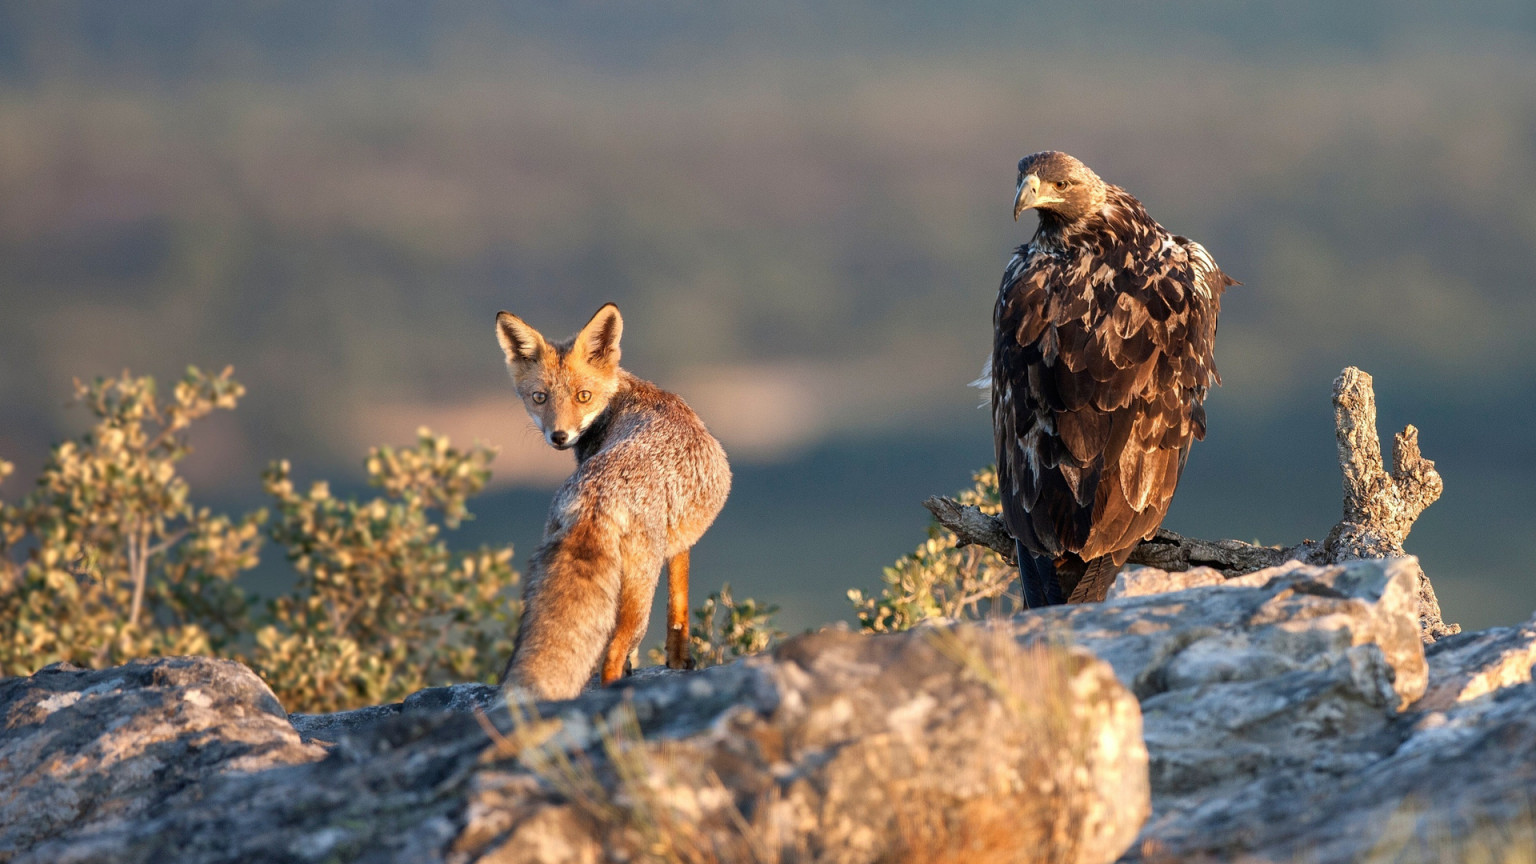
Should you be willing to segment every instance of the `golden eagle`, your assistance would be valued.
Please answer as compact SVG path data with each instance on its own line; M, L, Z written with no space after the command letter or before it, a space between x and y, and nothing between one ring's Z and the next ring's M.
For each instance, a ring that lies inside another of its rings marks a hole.
M1160 226L1128 191L1106 183L1080 161L1062 152L1044 151L1020 160L1013 215L1037 209L1040 225L1029 243L1018 249L1005 270L994 312L995 338L990 362L992 414L1003 522L1015 538L1027 606L1101 600L1137 543L1153 535L1165 516L1193 441L1205 437L1204 398L1211 383L1221 383L1212 356L1222 293L1237 282L1223 273L1203 247Z

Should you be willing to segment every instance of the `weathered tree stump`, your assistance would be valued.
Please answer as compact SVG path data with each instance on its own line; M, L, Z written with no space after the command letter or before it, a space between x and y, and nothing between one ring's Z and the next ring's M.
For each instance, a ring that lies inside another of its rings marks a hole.
M1199 566L1212 567L1231 577L1296 560L1309 564L1330 564L1353 560L1406 556L1403 544L1415 520L1443 492L1443 482L1432 461L1424 458L1419 450L1417 429L1411 425L1395 436L1392 473L1385 471L1376 424L1376 410L1371 375L1350 366L1334 381L1333 398L1340 469L1343 477L1343 515L1322 544L1309 539L1292 546L1262 546L1235 540L1207 540L1188 538L1162 527L1132 552L1129 562L1176 572ZM941 526L957 536L957 545L978 545L992 550L1014 564L1014 540L998 518L944 496L924 501ZM1426 643L1461 631L1459 625L1444 623L1431 582L1419 569L1420 627Z

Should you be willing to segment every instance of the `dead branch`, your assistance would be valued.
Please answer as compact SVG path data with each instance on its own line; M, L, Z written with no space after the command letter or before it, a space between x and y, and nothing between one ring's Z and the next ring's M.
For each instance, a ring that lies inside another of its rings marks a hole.
M1335 381L1333 394L1339 459L1343 480L1343 515L1330 532L1324 546L1326 561L1333 563L1351 560L1404 556L1404 543L1417 517L1443 493L1443 481L1431 461L1423 458L1418 445L1418 430L1410 424L1394 438L1392 474L1385 472L1376 425L1376 411L1371 375L1350 366ZM1421 568L1418 579L1420 626L1427 642L1461 631L1459 625L1444 623L1432 584Z
M1376 426L1376 415L1371 376L1350 366L1334 382L1333 399L1340 468L1343 475L1343 516L1322 545L1309 539L1290 547L1256 545L1234 540L1211 541L1185 537L1162 527L1133 551L1129 562L1179 572L1200 566L1212 567L1231 577L1295 560L1311 564L1329 564L1352 560L1404 556L1403 543L1418 515L1442 494L1443 484L1431 461L1423 458L1418 448L1417 431L1411 424L1395 437L1392 474L1385 473ZM993 550L1010 563L1016 563L1014 541L999 518L946 497L931 497L923 503L941 525L956 536L958 545L977 545ZM1420 571L1420 625L1427 642L1461 631L1459 625L1443 623L1433 587Z
M1343 517L1328 536L1325 546L1330 561L1404 556L1403 543L1417 517L1442 494L1443 482L1432 461L1423 458L1418 447L1418 431L1411 424L1395 437L1392 474L1385 472L1376 426L1376 410L1371 376L1351 366L1335 381L1333 397L1340 469L1343 475Z
M1262 546L1235 540L1210 541L1186 537L1162 527L1153 537L1142 542L1131 554L1130 563L1172 571L1186 570L1199 566L1213 567L1230 577L1281 564L1292 559L1319 564L1320 544L1309 540L1292 547ZM942 526L957 536L957 545L977 545L994 551L1011 564L1016 564L1014 540L998 517L986 514L974 506L964 505L949 497L935 496L922 502Z
M923 506L930 511L941 526L955 535L957 539L956 546L978 545L996 552L1010 565L1017 564L1014 539L1004 526L999 517L983 513L979 508L971 505L963 505L954 499L946 496L932 496L923 501Z

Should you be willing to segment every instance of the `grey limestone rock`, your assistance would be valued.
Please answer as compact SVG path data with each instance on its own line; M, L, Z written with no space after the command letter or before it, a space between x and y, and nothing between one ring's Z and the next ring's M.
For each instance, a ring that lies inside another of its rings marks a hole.
M646 829L664 824L669 841L716 849L727 859L771 846L786 861L877 861L902 851L950 851L974 824L984 825L1001 860L1034 861L1039 849L1074 848L1073 861L1112 862L1131 842L1150 808L1138 707L1107 666L1083 651L1026 650L973 627L875 638L832 632L793 639L773 654L691 675L648 677L566 702L484 708L486 690L469 685L418 694L395 709L295 719L314 740L305 744L260 680L236 663L182 657L98 672L50 670L3 685L9 718L0 784L23 791L6 806L29 819L6 819L1 859L30 862L243 861L569 861L621 859L661 842ZM157 747L166 750L151 764L133 768L96 754L128 752L143 760ZM101 762L93 775L74 767L89 757ZM50 817L70 803L69 819Z
M364 733L404 713L471 713L475 708L489 710L501 701L500 688L478 682L447 686L426 688L410 695L402 702L325 714L290 713L288 719L307 741L314 740L323 743L334 743L341 735Z
M1133 677L1166 683L1192 678L1185 686L1154 693L1139 689L1152 765L1154 815L1124 861L1270 861L1303 862L1508 860L1507 853L1536 847L1535 786L1536 687L1530 684L1530 665L1536 658L1536 627L1530 624L1450 637L1416 652L1420 570L1412 558L1362 561L1326 568L1292 564L1211 585L1199 572L1124 574L1107 606L1198 597L1208 610L1230 589L1268 593L1270 613L1247 615L1245 624L1204 636L1191 629L1176 656L1135 672ZM1181 590L1184 578L1198 588Z
M1494 860L1536 845L1536 622L1445 638L1426 649L1419 638L1417 562L1388 558L1317 567L1294 562L1232 579L1144 570L1125 573L1105 604L1050 608L980 625L935 625L887 637L827 631L789 641L771 654L695 673L645 674L566 702L507 706L496 688L470 684L424 690L397 704L329 715L286 715L261 680L239 664L203 658L166 658L97 671L58 666L0 682L0 862L300 861L587 862L711 854L722 860L841 861L907 860L1300 862Z
M322 747L303 744L268 687L246 667L234 662L197 657L171 657L94 672L58 663L25 678L0 679L0 837L0 860L58 861L92 844L98 831L118 830L144 821L163 809L183 806L233 778L311 762L324 756Z
M1428 647L1426 653L1430 668L1430 684L1427 692L1414 706L1418 711L1443 710L1504 688L1528 682L1532 679L1532 667L1536 662L1536 616L1515 627L1496 627L1486 631L1453 635Z
M631 816L592 830L596 806L570 794L539 800L523 767L509 760L479 774L457 860L604 860L637 848L663 848L677 860L766 860L847 862L924 860L981 846L982 860L1038 862L1046 850L1073 850L1062 861L1114 861L1133 839L1150 806L1136 704L1103 663L1080 651L1020 649L1010 640L970 627L942 634L932 630L879 639L831 631L791 640L771 655L720 670L721 677L690 695L707 700L731 676L749 676L766 699L754 708L723 704L712 722L686 738L646 733L643 744L625 744L627 756L599 758L593 773L606 793L627 802ZM613 782L627 759L644 784ZM551 830L560 831L567 842L552 846Z

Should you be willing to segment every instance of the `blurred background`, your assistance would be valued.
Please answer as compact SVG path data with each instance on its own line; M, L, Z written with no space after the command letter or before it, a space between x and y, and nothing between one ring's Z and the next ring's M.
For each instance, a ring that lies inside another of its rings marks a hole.
M1186 534L1288 544L1325 535L1341 511L1329 387L1346 364L1374 374L1384 434L1414 423L1447 488L1408 540L1436 584L1447 619L1475 628L1524 620L1536 606L1529 549L1536 538L1536 291L1536 8L1526 0L1253 4L1219 2L743 3L138 2L0 2L0 454L19 468L0 494L22 496L53 443L86 427L86 411L68 403L70 380L131 370L173 381L189 362L214 371L230 363L250 393L238 409L194 426L187 472L201 502L232 511L264 505L257 472L272 458L291 458L297 477L359 485L367 446L411 443L417 426L501 447L494 484L458 543L515 542L520 569L536 544L548 498L572 458L545 448L510 391L491 321L509 308L551 336L568 336L607 300L623 308L625 367L685 395L727 446L737 476L729 505L694 554L694 599L721 583L783 608L778 623L791 631L851 616L846 588L878 589L880 569L924 538L924 496L957 491L993 456L988 416L967 386L990 349L990 314L1003 264L1034 226L1009 219L1017 158L1040 149L1065 149L1138 196L1167 228L1199 239L1242 285L1226 294L1217 357L1226 383L1208 399L1210 437L1194 451L1166 526Z

